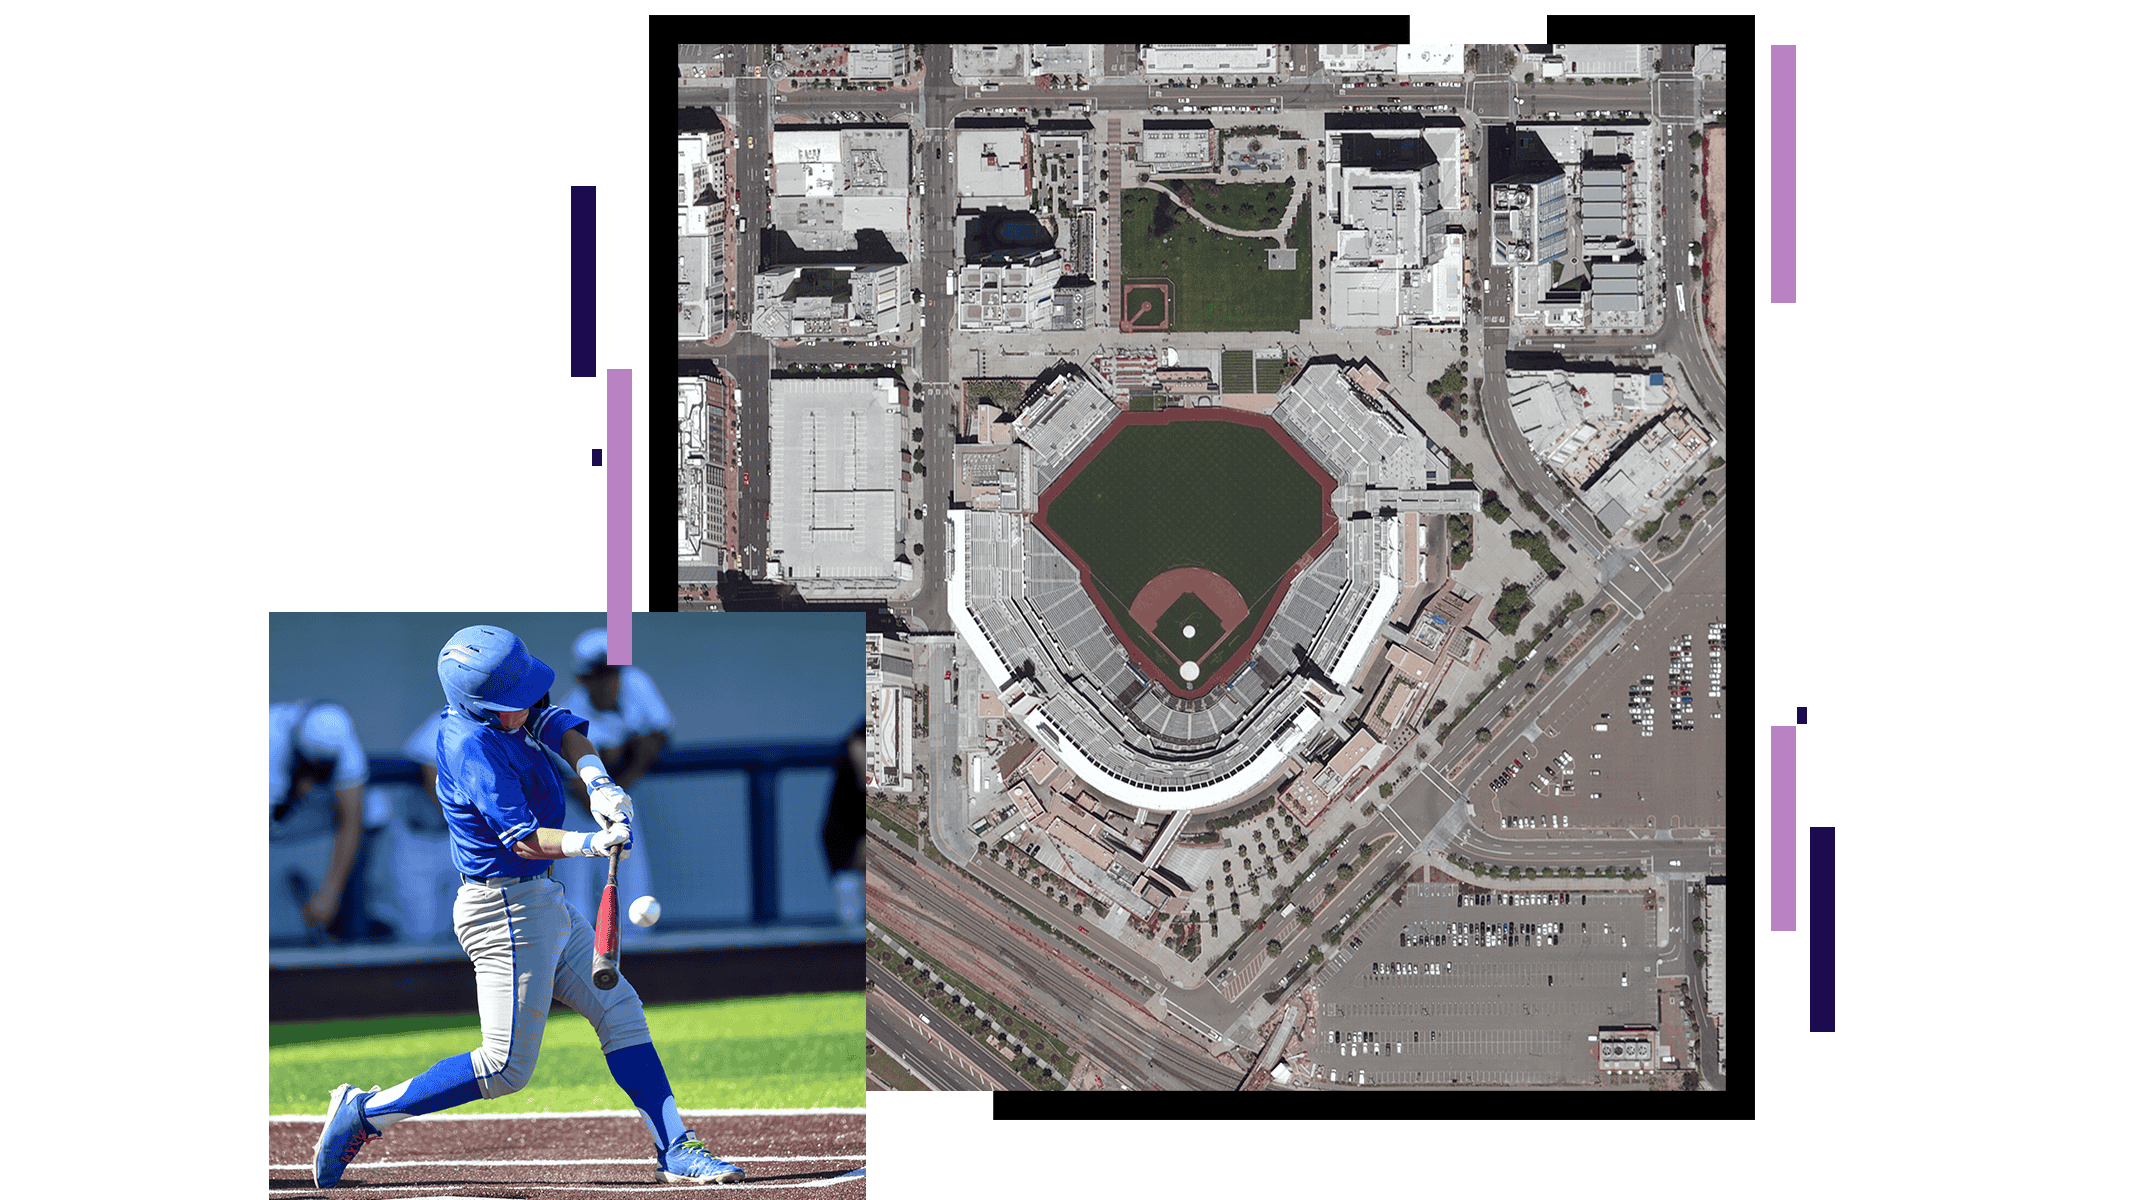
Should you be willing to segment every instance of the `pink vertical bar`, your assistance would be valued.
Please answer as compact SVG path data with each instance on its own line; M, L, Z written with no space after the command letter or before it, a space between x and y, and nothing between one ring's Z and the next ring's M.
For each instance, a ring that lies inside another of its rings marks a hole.
M1796 45L1773 45L1771 90L1772 234L1771 269L1772 303L1796 303L1796 167Z
M607 372L607 553L608 663L619 666L632 664L632 581L631 482L632 478L631 397L631 370L613 368Z
M1771 728L1772 926L1773 931L1796 931L1796 864L1795 757L1797 728L1789 724Z

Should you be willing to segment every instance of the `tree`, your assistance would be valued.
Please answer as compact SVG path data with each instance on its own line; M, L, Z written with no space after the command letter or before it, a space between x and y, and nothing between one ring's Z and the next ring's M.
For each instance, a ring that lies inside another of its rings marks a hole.
M1476 731L1475 736L1477 742L1482 743L1486 743L1490 741L1492 736L1490 730L1486 728L1481 728Z
M1280 940L1270 939L1267 944L1267 954L1271 957L1279 954L1282 947Z
M1340 879L1345 881L1353 877L1354 873L1354 869L1349 863L1342 863L1337 868L1337 874Z
M1701 131L1693 131L1689 136L1689 143L1692 148L1700 148L1704 139Z

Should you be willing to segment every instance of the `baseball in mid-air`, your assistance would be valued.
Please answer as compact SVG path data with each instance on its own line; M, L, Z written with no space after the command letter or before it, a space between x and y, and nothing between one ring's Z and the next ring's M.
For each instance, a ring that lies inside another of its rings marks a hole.
M659 920L661 913L661 906L656 898L648 895L637 898L630 906L628 911L629 919L635 924L642 927L650 927Z

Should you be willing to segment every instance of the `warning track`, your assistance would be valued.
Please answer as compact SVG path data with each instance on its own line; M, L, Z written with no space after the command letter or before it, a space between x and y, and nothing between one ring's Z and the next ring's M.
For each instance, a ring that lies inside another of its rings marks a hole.
M268 1189L271 1196L393 1197L397 1200L532 1197L559 1199L673 1194L684 1186L654 1182L650 1135L636 1112L482 1115L441 1114L402 1121L363 1149L337 1186L325 1192L311 1186L311 1158L323 1117L279 1117L268 1120ZM841 1200L865 1195L865 1110L826 1109L684 1112L684 1121L704 1139L710 1152L746 1169L745 1181L718 1187L758 1194L788 1193Z

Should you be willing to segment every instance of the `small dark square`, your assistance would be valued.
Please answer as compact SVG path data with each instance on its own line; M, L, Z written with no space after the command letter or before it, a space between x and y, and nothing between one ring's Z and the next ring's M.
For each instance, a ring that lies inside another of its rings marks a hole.
M593 448L591 452L591 465L597 467L602 465L602 452L600 448ZM1802 710L1804 714L1806 710Z
M1807 723L1807 709L1804 707L1797 707L1797 724L1804 725Z

